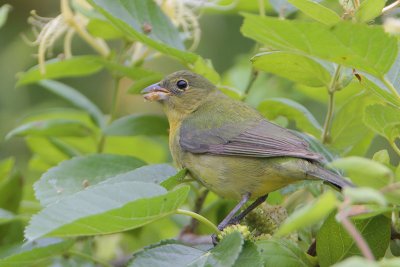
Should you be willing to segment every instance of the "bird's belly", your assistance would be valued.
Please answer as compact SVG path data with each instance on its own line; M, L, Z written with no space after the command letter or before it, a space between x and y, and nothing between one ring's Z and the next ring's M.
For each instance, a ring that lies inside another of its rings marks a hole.
M194 177L210 190L223 197L234 199L240 199L245 193L250 193L252 198L256 198L295 182L306 178L305 172L303 166L304 160L292 158L259 158L239 157L202 154L197 154L185 153L185 165Z

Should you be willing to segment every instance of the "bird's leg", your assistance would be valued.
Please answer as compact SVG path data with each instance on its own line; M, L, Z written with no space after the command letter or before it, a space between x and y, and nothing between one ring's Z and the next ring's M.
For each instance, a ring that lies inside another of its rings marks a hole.
M222 230L231 223L231 221L234 216L249 199L250 197L250 193L245 193L247 194L243 195L241 200L232 210L223 220L218 226L218 230ZM215 245L217 245L218 241L217 237L214 233L211 237L212 239L212 243Z
M233 217L249 199L250 197L250 193L245 193L247 194L243 195L241 200L232 210L224 219L218 226L218 230L222 230L231 223Z
M232 218L228 223L229 224L236 224L242 220L245 216L266 200L268 196L268 194L265 195L258 198L249 206L243 211L238 215Z

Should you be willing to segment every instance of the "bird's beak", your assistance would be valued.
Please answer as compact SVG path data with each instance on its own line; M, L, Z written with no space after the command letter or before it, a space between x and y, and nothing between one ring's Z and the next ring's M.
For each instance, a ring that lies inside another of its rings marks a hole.
M142 90L141 92L146 100L153 101L158 101L165 100L169 97L170 93L168 90L162 87L161 87L159 83L158 83L151 85Z

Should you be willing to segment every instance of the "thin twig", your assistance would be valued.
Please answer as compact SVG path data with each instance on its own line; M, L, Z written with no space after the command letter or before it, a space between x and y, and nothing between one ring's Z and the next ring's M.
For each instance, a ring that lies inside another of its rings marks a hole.
M249 75L251 75L248 83L244 92L244 98L246 98L251 88L258 76L258 71L253 68L251 70L251 74Z
M330 84L328 88L329 100L328 105L328 109L325 120L324 124L322 137L322 141L324 144L328 142L330 133L329 133L333 117L334 111L334 96L335 92L337 89L337 83L340 77L341 67L341 65L338 65L333 76Z
M398 0L394 2L387 6L382 9L382 14L386 13L392 9L393 9L399 5L400 5L400 0Z
M212 229L215 234L220 234L220 231L216 225L215 225L210 221L206 218L201 215L191 211L181 209L177 209L176 212L176 214L186 215L196 219L201 222L208 226Z
M110 123L115 119L116 115L118 99L119 88L120 78L118 77L114 77L114 87L111 106L109 123Z
M258 0L258 3L260 16L265 17L265 5L264 0Z
M201 213L200 212L203 206L205 200L209 192L209 190L207 189L200 193L200 194L197 198L195 204L193 212L197 213ZM195 232L197 227L198 227L199 221L194 218L192 218L190 224L183 230L186 232L194 233Z

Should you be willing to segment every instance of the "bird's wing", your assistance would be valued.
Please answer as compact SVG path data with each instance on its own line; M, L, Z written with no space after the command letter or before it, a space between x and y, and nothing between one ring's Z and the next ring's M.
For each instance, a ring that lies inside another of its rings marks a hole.
M265 158L272 157L283 157L287 156L301 158L318 161L322 161L322 156L310 150L307 142L290 131L263 119L255 121L223 124L218 127L202 129L198 127L192 127L196 124L188 123L182 124L180 132L180 144L183 150L197 154L203 153L219 155L224 155Z

